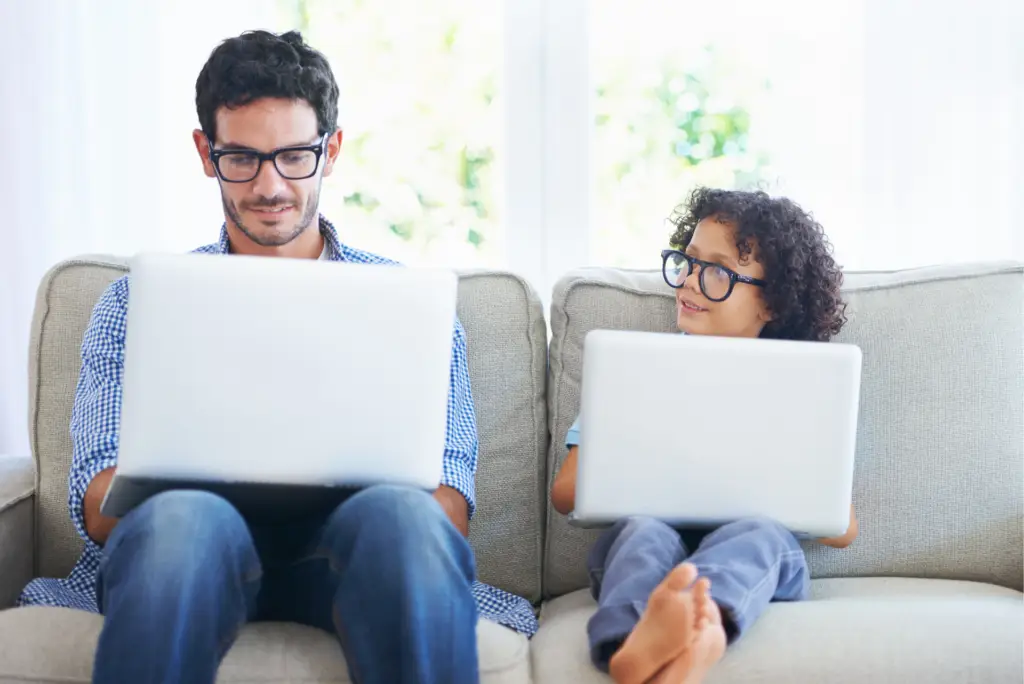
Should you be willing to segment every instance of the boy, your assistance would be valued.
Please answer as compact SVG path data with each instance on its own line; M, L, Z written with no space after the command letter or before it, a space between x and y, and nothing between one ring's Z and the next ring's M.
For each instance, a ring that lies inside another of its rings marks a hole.
M739 638L773 600L802 600L808 595L809 575L803 551L793 534L774 521L759 519L739 520L707 533L674 529L656 519L636 517L621 521L602 535L587 559L592 589L599 608L587 625L591 657L597 668L607 671L618 684L697 684L733 641ZM843 278L821 226L792 201L763 193L699 188L673 220L676 229L663 256L663 275L676 294L678 328L684 334L783 339L826 342L837 334L846 321L840 291ZM567 432L568 455L552 486L552 505L563 515L574 509L579 422ZM844 536L818 541L835 548L846 548L858 534L857 520L851 507L850 525Z

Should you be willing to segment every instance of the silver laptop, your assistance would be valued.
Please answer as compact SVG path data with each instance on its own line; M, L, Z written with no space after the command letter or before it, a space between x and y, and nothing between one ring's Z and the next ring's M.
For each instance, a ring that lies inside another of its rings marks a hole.
M441 480L458 278L451 271L278 258L192 254L137 256L131 263L118 466L101 511L119 517L151 495L169 488L203 488L223 494L247 514L283 517L330 506L360 487L384 482L433 490Z
M824 537L844 534L849 523L860 386L862 352L853 345L593 330L585 339L576 497L572 523L583 526L602 526L631 515L651 516L680 527L707 528L749 516L769 516L802 537Z

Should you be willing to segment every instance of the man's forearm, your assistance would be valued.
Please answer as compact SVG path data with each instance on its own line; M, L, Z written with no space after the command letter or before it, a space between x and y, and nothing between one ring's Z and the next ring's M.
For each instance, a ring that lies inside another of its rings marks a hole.
M108 468L97 474L89 484L83 500L83 512L86 530L90 538L98 544L103 545L118 522L117 518L102 515L100 508L116 468Z
M462 494L457 490L446 485L440 485L433 495L453 524L463 536L468 536L468 503Z

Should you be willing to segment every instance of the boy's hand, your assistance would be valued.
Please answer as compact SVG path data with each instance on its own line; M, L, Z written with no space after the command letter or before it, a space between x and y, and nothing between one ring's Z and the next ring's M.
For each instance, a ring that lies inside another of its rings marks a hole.
M859 532L859 527L854 508L851 504L850 513L850 522L846 533L838 537L819 539L819 543L835 548L846 548L855 540Z
M574 446L569 449L568 454L561 466L552 485L551 496L552 505L557 512L563 515L569 515L574 509L577 466L577 457L578 447Z

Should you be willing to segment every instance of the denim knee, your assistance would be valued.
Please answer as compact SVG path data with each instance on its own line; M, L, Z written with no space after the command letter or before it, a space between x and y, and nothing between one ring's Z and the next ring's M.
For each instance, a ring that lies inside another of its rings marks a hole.
M624 554L630 555L635 551L649 548L652 544L662 549L671 550L674 555L678 548L685 554L685 549L680 549L681 543L678 532L667 524L657 519L643 516L634 516L621 519L602 533L587 555L587 568L591 586L591 593L597 600L606 570L612 560Z
M663 537L667 539L674 539L678 534L673 528L663 521L651 517L641 516L632 516L619 521L613 529L617 531L616 539L625 541L637 536L644 536Z
M745 592L737 608L744 609L751 590L742 578L746 572L749 581L760 582L766 576L773 576L771 600L801 600L809 596L810 576L803 550L795 536L781 523L766 517L752 517L727 524L708 535L693 558L702 574L729 572L733 580L740 578L740 588ZM728 582L714 581L712 592L727 590Z
M740 534L751 533L768 535L782 540L789 546L799 549L799 543L791 531L779 522L771 518L763 516L755 516L747 518L743 518L727 524L715 531L732 536Z
M408 544L415 547L426 543L432 535L440 533L449 523L446 515L441 507L428 492L415 488L389 485L378 485L361 490L336 508L329 518L327 525L332 534L347 536L367 531L367 541L373 544L383 544L393 551L395 546Z
M605 533L592 550L591 563L605 565L609 559L628 547L637 544L644 546L654 544L668 548L674 548L680 544L679 533L665 522L654 518L642 516L633 516L619 521Z
M153 496L128 514L115 526L104 552L108 564L117 560L122 550L129 555L133 566L146 566L134 572L145 573L147 577L162 576L180 577L183 573L201 572L204 566L216 565L218 557L240 561L255 557L250 533L240 513L222 497L200 490L171 490Z
M448 520L440 506L430 494L417 488L391 485L375 485L359 491L337 507L330 517L329 525L346 524L356 521L364 524L393 526L400 532L417 526L435 524Z
M417 565L424 572L442 556L454 554L461 566L472 567L472 553L466 541L450 521L441 506L428 492L414 488L379 484L360 491L341 504L329 517L324 537L324 553L349 566L356 564L378 568L383 574Z

